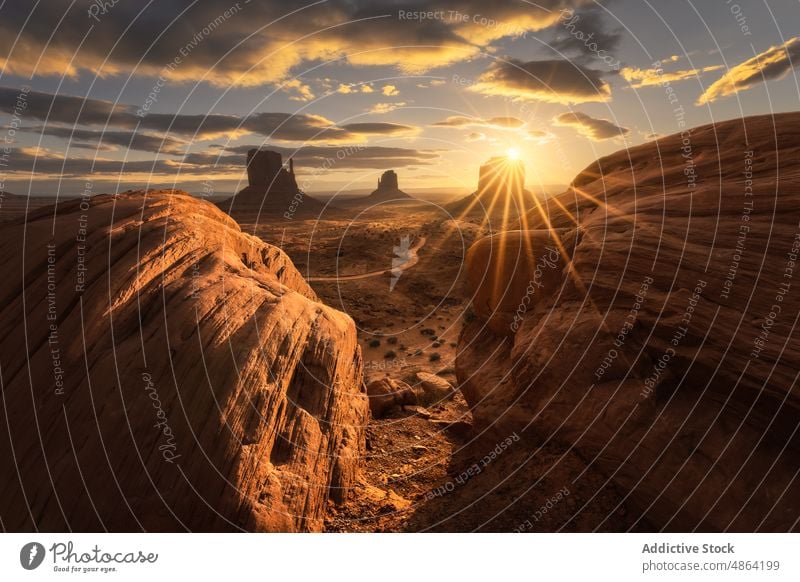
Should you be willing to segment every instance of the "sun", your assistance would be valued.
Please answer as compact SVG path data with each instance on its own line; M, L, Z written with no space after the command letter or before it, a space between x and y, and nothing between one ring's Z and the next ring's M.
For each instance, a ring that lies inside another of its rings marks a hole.
M511 147L506 150L506 157L510 160L515 161L513 160L518 160L520 157L520 153L518 149L514 147Z

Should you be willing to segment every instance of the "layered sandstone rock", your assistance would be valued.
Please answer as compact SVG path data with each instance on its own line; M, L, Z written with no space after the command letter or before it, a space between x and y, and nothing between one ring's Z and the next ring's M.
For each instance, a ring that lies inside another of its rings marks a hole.
M567 192L546 202L546 212L532 212L521 222L526 229L481 242L471 253L468 278L476 299L476 319L464 328L456 371L478 427L504 434L514 430L533 429L543 442L559 442L611 478L640 513L639 526L668 529L783 531L798 527L800 484L797 480L800 397L796 380L800 351L795 329L800 311L800 160L800 113L731 120L665 138L600 159L580 174ZM540 295L526 302L527 282L536 281L536 262L556 240L560 245L558 265L534 291Z
M0 359L3 381L2 416L8 424L0 438L0 469L5 476L0 494L0 513L6 530L217 531L304 531L321 529L326 503L341 500L355 481L362 452L368 404L361 387L362 363L352 319L321 304L284 252L242 232L237 224L214 206L177 191L149 191L64 202L4 225L0 233L0 259L4 276L0 317Z

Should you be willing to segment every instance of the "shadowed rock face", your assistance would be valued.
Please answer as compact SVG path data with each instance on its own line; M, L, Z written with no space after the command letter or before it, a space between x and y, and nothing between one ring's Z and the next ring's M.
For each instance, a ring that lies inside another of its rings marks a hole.
M286 171L283 167L282 155L277 152L264 150L250 149L247 155L247 164L248 186L265 194L267 191L296 193L298 189L293 170Z
M283 167L282 155L278 152L266 150L250 149L247 155L247 167L248 185L232 197L217 204L221 209L243 224L251 224L278 217L288 221L297 218L318 218L326 209L325 205L300 190L296 180L293 163L289 160L290 166L288 170Z
M399 188L397 174L393 170L389 170L384 172L379 180L377 188L379 190L395 190Z
M594 467L601 469L639 510L643 521L656 529L691 530L783 531L798 528L800 484L795 478L799 460L797 430L800 419L800 397L796 381L800 352L795 330L800 309L800 273L796 263L800 242L800 113L733 120L696 129L602 158L580 174L567 192L547 202L547 215L532 211L524 222L531 228L480 242L470 253L468 281L480 304L475 304L477 318L463 329L456 370L478 426L502 433L525 429L577 452ZM554 237L564 248L557 279L548 278L536 300L524 303L523 281L533 281L537 257L547 256ZM523 260L501 253L503 243Z
M373 203L381 201L416 201L413 197L399 189L398 175L392 170L388 170L382 174L378 182L377 187L371 194L363 198L363 201Z
M10 425L0 438L0 471L7 476L0 492L0 510L6 530L219 531L232 530L303 531L321 529L327 500L340 501L356 478L363 447L368 405L361 388L362 364L354 324L348 316L321 304L284 252L242 232L237 224L212 205L180 192L152 191L93 197L87 204L71 201L40 210L3 226L0 241L3 274L0 331L4 417Z

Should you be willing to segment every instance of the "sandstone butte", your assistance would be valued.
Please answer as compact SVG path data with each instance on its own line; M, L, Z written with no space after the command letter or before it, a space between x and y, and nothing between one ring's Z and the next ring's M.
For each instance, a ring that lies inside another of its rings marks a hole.
M518 229L478 241L468 253L468 277L476 317L462 330L456 367L460 386L471 407L479 431L501 435L524 430L531 454L546 443L557 443L579 454L587 464L602 471L653 528L671 530L785 531L798 528L800 497L798 434L800 403L797 380L800 349L796 328L800 311L800 223L800 116L799 112L724 121L621 151L599 160L580 173L566 192L544 202L521 221Z
M321 531L326 505L342 500L355 479L363 451L368 405L362 386L362 362L354 324L348 316L322 304L282 251L242 232L236 223L213 205L178 191L137 192L91 198L83 208L80 200L63 201L6 224L0 231L0 260L3 274L0 328L3 404L8 429L0 437L0 471L4 476L0 507L4 528L13 531L237 531Z

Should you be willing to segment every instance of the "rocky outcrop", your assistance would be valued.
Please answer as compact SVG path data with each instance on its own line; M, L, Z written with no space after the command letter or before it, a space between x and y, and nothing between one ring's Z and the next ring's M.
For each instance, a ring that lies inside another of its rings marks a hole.
M236 223L212 205L176 191L149 191L63 202L4 225L0 237L3 274L0 331L4 429L0 438L0 471L3 475L0 508L6 531L185 531L320 531L327 503L342 501L355 481L363 451L368 404L362 389L362 363L354 324L348 316L322 304L282 251L242 232Z
M305 218L319 218L326 210L325 205L305 193L298 187L294 171L293 160L289 159L289 169L284 168L282 156L279 152L255 149L250 149L247 155L247 166L248 186L241 190L234 196L218 204L220 208L242 223L258 222L264 219L280 217L286 220Z
M443 378L435 374L427 372L416 372L415 377L414 389L418 394L418 399L421 404L430 405L441 404L443 400L451 397L454 391L452 385Z
M540 443L556 443L579 454L593 469L599 469L623 491L626 502L637 508L636 527L675 530L785 531L798 528L800 484L797 479L800 400L796 380L800 354L796 331L800 300L797 261L800 248L800 113L739 119L697 128L600 159L581 173L567 190L521 220L522 229L482 241L470 251L468 281L475 298L475 317L462 332L456 367L460 383L478 429L506 434L523 429L537 434ZM616 519L610 513L602 527Z
M408 405L416 405L418 402L418 395L410 386L402 381L386 377L370 381L367 385L367 393L369 400L370 410L373 418L382 418L394 409Z

